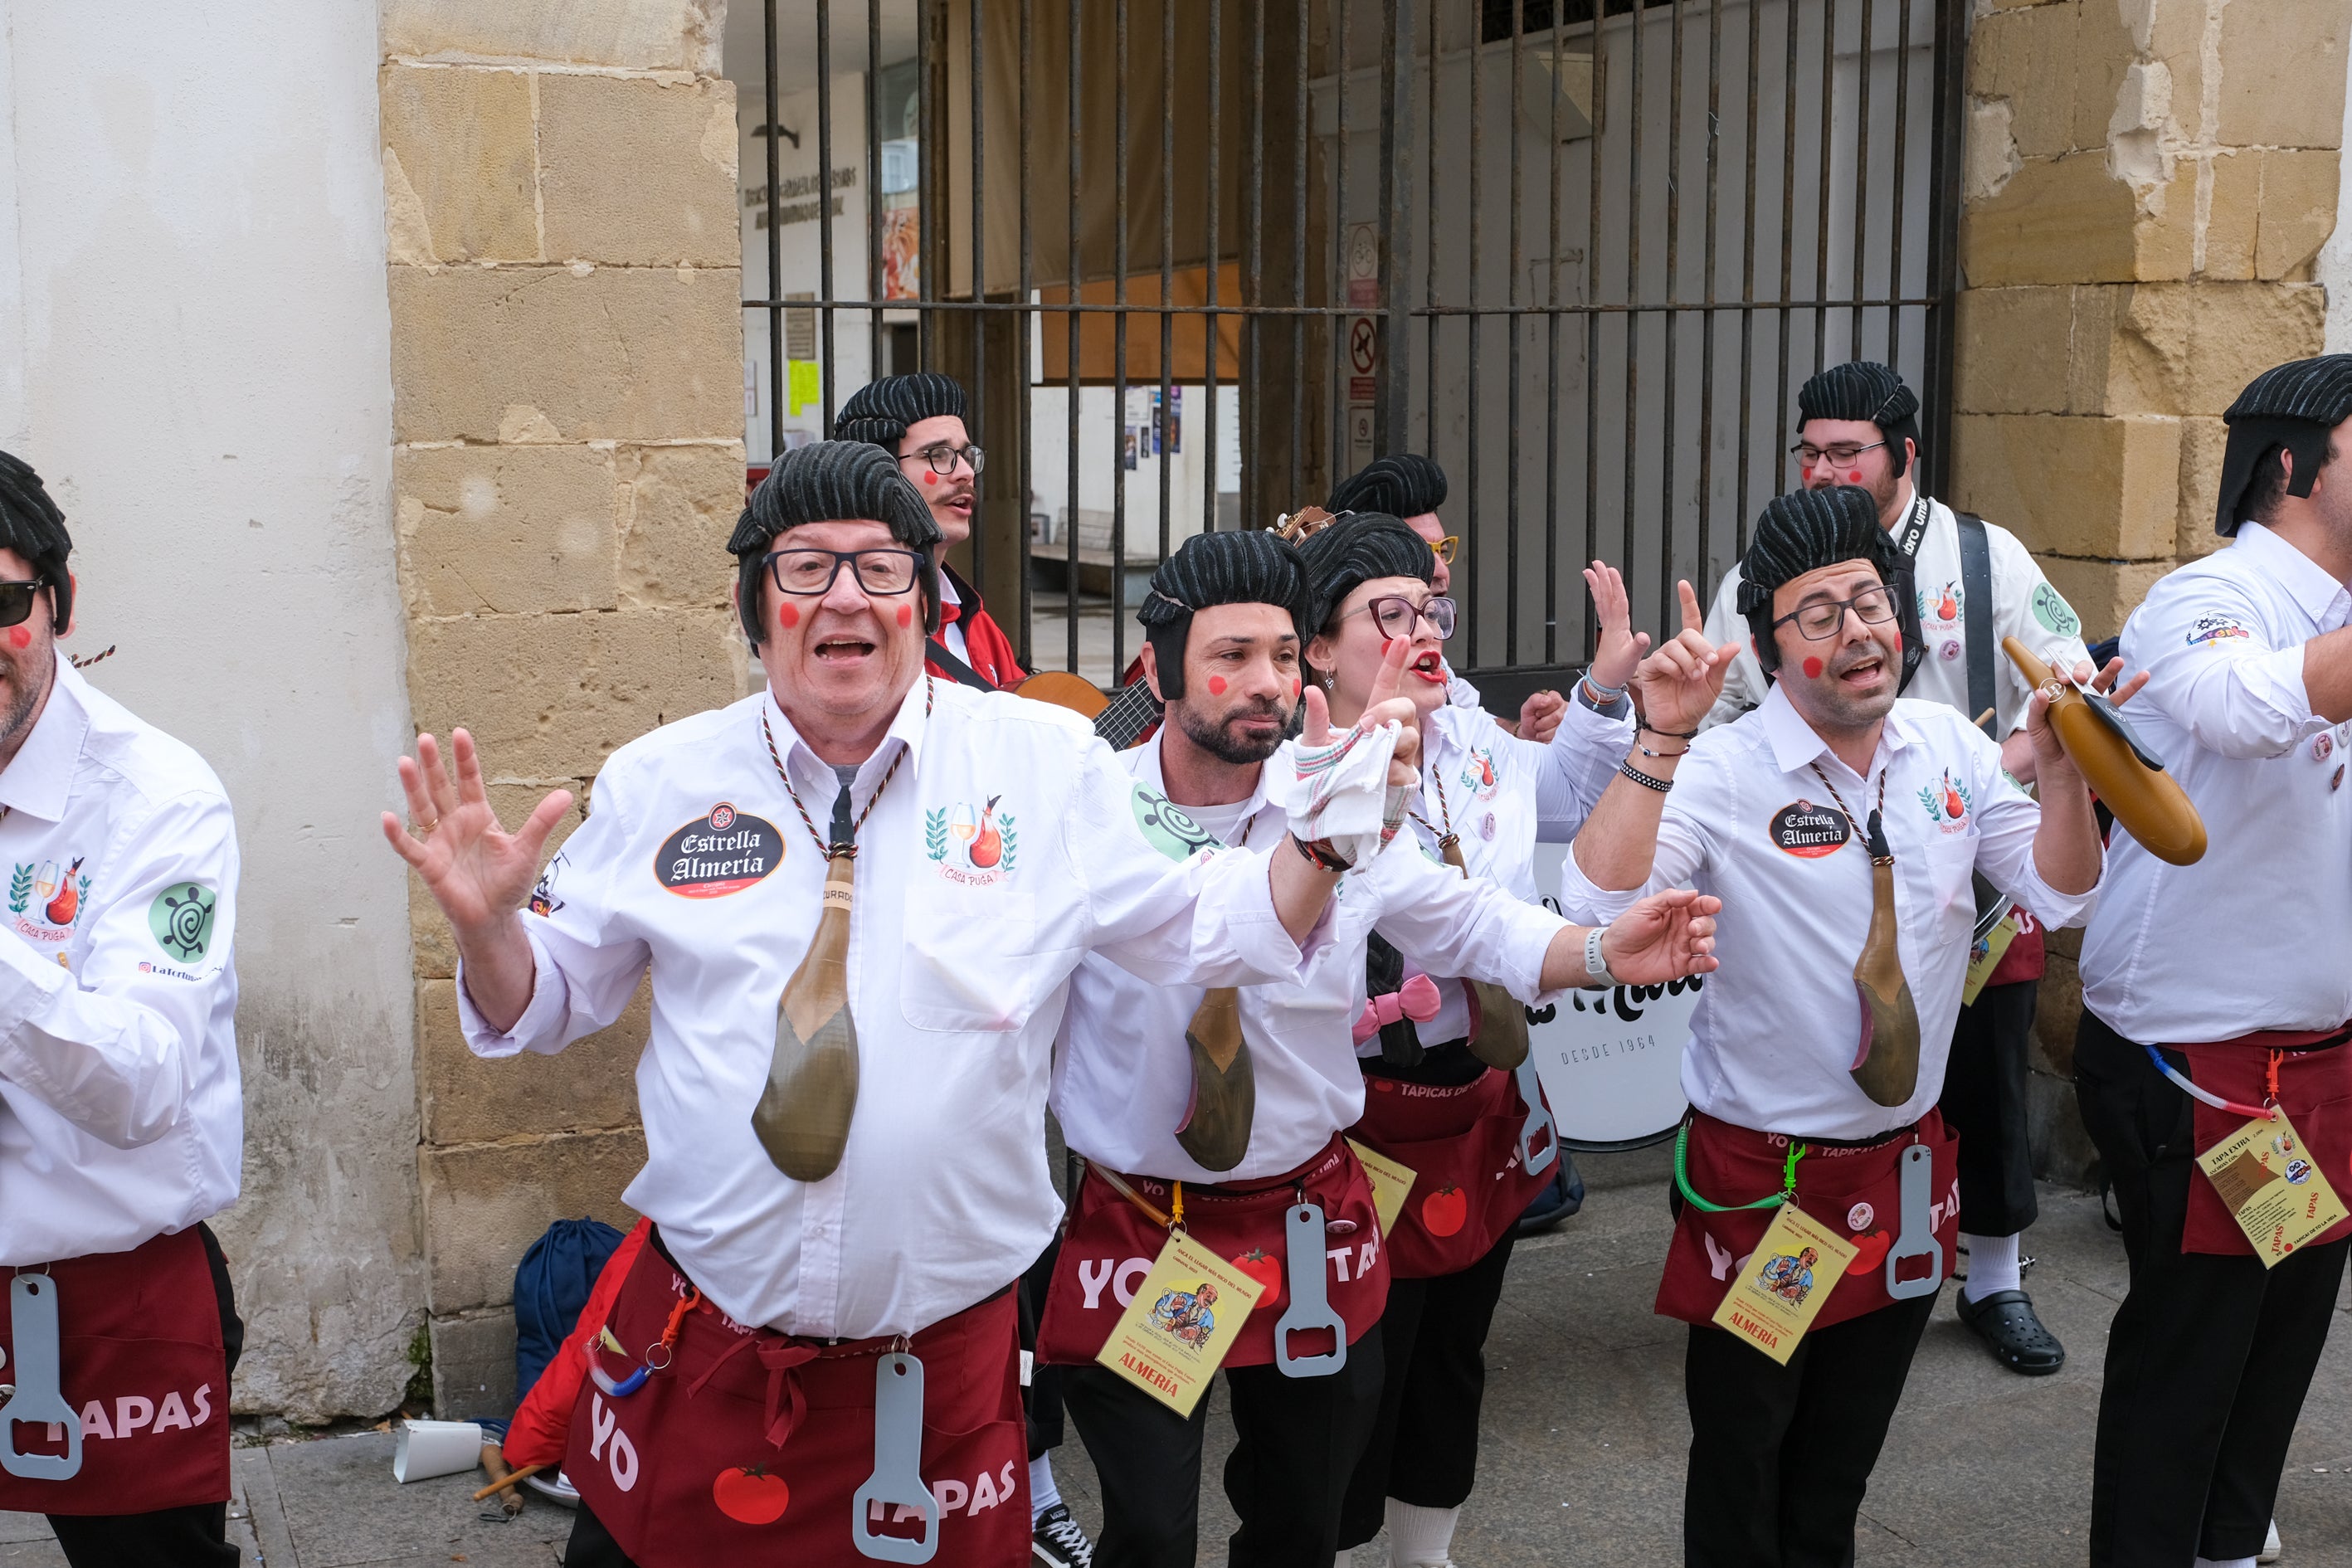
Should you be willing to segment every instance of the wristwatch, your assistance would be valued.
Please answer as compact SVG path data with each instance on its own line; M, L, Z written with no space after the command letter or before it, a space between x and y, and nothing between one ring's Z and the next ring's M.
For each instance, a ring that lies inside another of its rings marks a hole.
M1602 954L1602 944L1607 927L1596 927L1590 930L1584 944L1585 970L1590 984L1604 986L1617 983Z

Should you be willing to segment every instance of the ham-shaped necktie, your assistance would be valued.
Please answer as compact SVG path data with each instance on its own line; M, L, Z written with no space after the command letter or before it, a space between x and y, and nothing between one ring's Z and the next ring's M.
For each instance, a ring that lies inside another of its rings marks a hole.
M1881 770L1877 806L1868 814L1865 843L1871 864L1872 913L1864 945L1853 973L1861 1009L1860 1037L1850 1072L1859 1088L1877 1105L1891 1107L1906 1104L1916 1089L1920 1052L1920 1028L1914 1001L1900 960L1894 881L1895 858L1883 827L1883 812L1887 772ZM1832 783L1816 762L1812 766L1851 826L1854 818Z
M856 858L846 785L836 798L821 912L811 944L783 990L777 1012L774 1049L765 1087L751 1117L756 1136L776 1167L795 1181L817 1182L831 1174L842 1159L859 1090L858 1039L848 1000L848 953Z
M1184 1031L1191 1059L1192 1089L1186 1111L1175 1132L1179 1144L1202 1169L1222 1172L1237 1166L1247 1149L1255 1113L1255 1078L1250 1048L1242 1030L1238 989L1230 986L1209 988Z

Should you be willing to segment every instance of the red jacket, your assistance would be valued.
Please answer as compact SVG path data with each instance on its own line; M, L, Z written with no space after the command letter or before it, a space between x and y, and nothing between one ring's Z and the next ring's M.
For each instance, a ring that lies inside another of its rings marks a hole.
M1013 643L988 613L979 594L954 571L942 565L941 574L953 586L961 603L943 605L943 624L953 623L961 626L966 645L966 660L976 672L1000 689L1014 686L1027 677L1017 662ZM953 679L951 672L935 662L927 662L927 669L937 678ZM946 647L944 635L939 640Z
M651 1234L651 1221L641 1218L605 1266L572 1331L515 1413L501 1448L509 1465L518 1468L530 1465L560 1465L565 1453L577 1396L586 1378L588 1347L604 1327L619 1290Z

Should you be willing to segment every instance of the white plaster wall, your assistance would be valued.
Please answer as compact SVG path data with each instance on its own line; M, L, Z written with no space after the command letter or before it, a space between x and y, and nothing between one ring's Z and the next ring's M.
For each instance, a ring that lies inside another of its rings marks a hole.
M244 1200L217 1225L234 1266L249 1335L236 1407L310 1416L383 1412L399 1401L423 1295L416 1222L410 948L403 869L378 839L374 814L394 802L392 761L407 731L404 640L391 531L389 327L376 106L377 18L373 3L255 0L225 8L121 0L0 0L0 441L40 469L75 533L80 627L68 648L121 650L89 673L94 682L205 754L236 802L244 857L237 967L248 1122Z
M2328 290L2324 347L2330 353L2352 352L2352 58L2347 58L2347 79L2340 159L2337 226L2317 258L2315 275Z

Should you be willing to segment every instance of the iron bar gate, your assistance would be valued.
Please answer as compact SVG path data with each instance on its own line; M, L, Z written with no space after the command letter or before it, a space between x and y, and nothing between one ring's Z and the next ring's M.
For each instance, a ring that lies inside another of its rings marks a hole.
M1594 633L1578 568L1599 556L1626 571L1642 627L1673 630L1678 576L1709 595L1764 500L1790 485L1794 389L1821 365L1856 356L1893 362L1923 395L1927 486L1947 473L1965 0L784 0L730 21L728 58L746 107L746 331L747 439L758 458L830 429L841 399L869 376L923 366L956 374L972 394L971 437L988 450L968 567L1027 662L1112 681L1129 664L1141 577L1192 531L1269 524L1382 450L1426 451L1445 468L1465 624L1448 653L1503 709L1588 656Z

